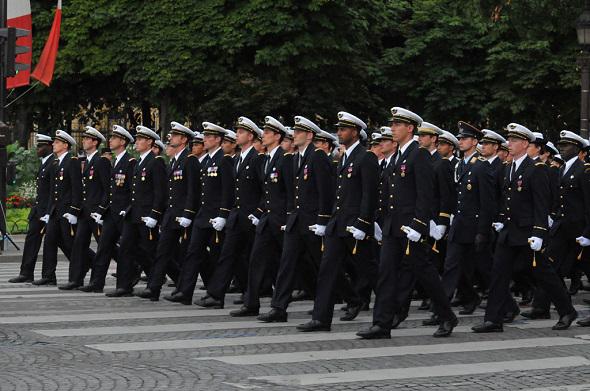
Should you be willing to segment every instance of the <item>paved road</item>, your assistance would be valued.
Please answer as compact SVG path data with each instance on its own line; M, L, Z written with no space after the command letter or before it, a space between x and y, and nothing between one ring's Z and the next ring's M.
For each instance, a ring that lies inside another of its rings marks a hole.
M238 306L229 304L224 310L208 310L163 301L154 303L134 298L108 299L102 295L59 291L55 288L35 287L28 284L7 284L6 280L18 272L18 264L0 262L0 390L350 390L548 390L590 390L590 328L573 327L564 333L550 330L556 320L528 322L520 319L501 334L477 335L469 332L470 326L481 320L482 311L460 319L460 325L450 339L433 339L434 328L419 326L428 314L413 307L410 318L393 335L392 340L364 341L356 339L354 332L370 321L370 313L364 313L354 322L336 322L331 333L298 333L294 326L310 318L305 312L313 306L311 302L293 303L287 324L261 324L253 318L233 319L226 314ZM67 262L58 265L58 278L63 282L67 275ZM590 314L584 305L577 304L582 315ZM263 300L263 311L268 309L269 298ZM113 286L115 280L109 276L108 285ZM237 295L230 295L227 301L231 303ZM586 294L582 294L575 298L578 303Z

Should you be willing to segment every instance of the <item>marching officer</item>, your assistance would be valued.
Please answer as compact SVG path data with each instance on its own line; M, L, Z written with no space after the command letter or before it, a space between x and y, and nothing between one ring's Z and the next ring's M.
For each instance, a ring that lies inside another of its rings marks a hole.
M185 258L182 264L175 292L163 298L169 301L188 305L192 304L192 298L199 273L207 261L216 263L223 237L221 232L225 227L233 200L234 190L234 167L232 158L224 155L221 145L227 130L217 125L203 121L204 145L208 152L206 157L203 161L201 172L200 196L193 193L199 188L189 189L189 199L193 199L192 206L186 208L197 212L192 222L192 228L191 237ZM207 256L207 246L211 249L211 255Z
M234 175L235 179L233 203L230 213L221 213L221 217L226 218L224 243L213 275L207 286L207 295L196 301L195 304L205 307L223 308L225 294L235 274L241 288L246 289L248 285L247 281L248 273L248 263L252 246L255 236L255 227L252 223L251 217L259 205L262 193L262 189L260 180L261 168L264 163L263 155L259 155L253 144L254 140L262 134L262 130L250 119L242 116L238 118L236 133L236 141L241 151L235 165Z
M136 277L136 268L135 261L139 262L142 268L149 277L154 261L157 247L158 231L157 226L162 216L165 207L166 195L166 169L164 159L153 154L152 149L154 143L161 138L152 130L139 124L136 129L135 149L141 155L135 167L131 186L132 190L131 201L127 208L119 213L125 216L120 241L120 250L117 265L117 287L115 291L107 293L107 297L123 297L132 295L133 281Z
M46 210L50 195L50 188L51 166L54 162L52 151L52 140L50 136L42 134L37 134L36 138L37 154L41 162L36 178L36 194L35 203L31 209L28 218L29 224L23 250L20 272L18 276L11 279L7 282L14 283L33 282L35 265L37 260L38 253L42 243L45 224L39 219L46 214Z
M78 220L76 234L73 245L69 271L69 282L58 287L62 290L71 290L82 286L86 275L95 257L95 252L89 249L92 234L98 243L100 235L100 226L98 222L108 205L108 200L110 189L111 165L107 158L100 156L98 149L101 143L106 141L105 137L95 128L86 125L85 131L82 135L83 148L87 158L83 164L82 181L82 206Z
M563 130L560 134L558 145L561 150L561 155L566 162L564 167L558 171L559 175L558 194L559 204L554 215L555 220L549 232L550 240L545 252L552 262L552 267L563 277L568 276L573 267L574 263L580 252L579 243L589 244L590 230L590 166L578 158L579 151L583 148L584 139L571 131ZM525 317L531 319L550 319L550 301L542 287L538 286L535 291L532 307L530 311L521 314Z
M79 159L75 156L71 156L70 149L77 144L72 136L61 130L57 130L53 143L54 163L50 166L50 193L45 215L39 219L46 224L45 228L46 236L44 241L43 256L42 278L33 282L34 285L56 285L56 278L55 273L57 262L57 252L58 246L70 261L71 259L72 245L75 233L75 227L81 204L81 169Z
M180 239L186 240L188 236L188 230L196 213L192 208L193 201L187 202L189 187L197 197L200 193L200 164L197 157L189 153L188 143L194 136L194 132L187 127L177 122L171 122L170 140L168 144L171 149L172 158L167 169L168 191L167 207L162 219L160 236L158 241L155 262L146 287L138 296L153 301L158 301L166 273L176 283L180 267L176 259L184 260L184 254L177 252Z
M286 169L286 165L290 164L291 160L287 159L280 145L286 132L283 124L271 116L266 116L263 130L262 141L264 146L268 151L264 158L261 175L263 182L263 189L258 208L248 217L256 228L256 234L250 257L248 272L248 285L244 297L244 304L240 309L232 311L230 315L235 317L248 316L255 316L259 314L260 300L260 291L263 286L263 282L269 270L277 270L283 246L283 232L280 228L286 224L286 213L288 188L292 182L292 170Z
M387 207L382 229L383 238L380 256L379 277L377 285L375 307L373 311L373 327L359 331L357 335L365 339L377 339L390 338L390 330L401 323L402 307L408 303L416 278L431 299L435 313L441 322L434 336L443 337L450 335L458 322L440 282L437 271L429 256L430 247L426 239L429 233L429 222L432 218L433 188L433 175L432 158L429 151L419 146L413 139L413 131L422 124L422 118L411 111L394 106L391 110L393 116L391 128L394 140L399 143L399 151L393 164L390 180Z
M293 165L294 185L293 196L287 199L287 218L281 258L271 305L271 312L259 315L257 319L266 322L287 322L287 309L297 274L297 270L301 268L304 262L310 264L306 269L318 271L321 259L322 243L333 202L332 191L331 164L330 159L325 152L314 148L312 144L314 135L320 133L320 128L307 118L298 115L294 119L294 143L298 151L293 157ZM312 275L308 275L302 283L306 283L305 291L314 292L317 278L317 272Z
M526 154L529 144L535 140L535 135L528 128L512 122L508 127L508 142L513 161L506 169L505 173L501 220L492 224L499 234L493 261L490 290L483 323L472 328L475 333L502 332L504 319L507 313L519 313L518 307L510 293L510 282L514 265L520 259L525 259L532 263L533 274L538 286L542 287L559 312L560 318L553 329L558 330L567 329L577 316L565 287L553 268L542 248L547 232L548 218L550 207L550 194L547 167L543 162L536 162Z
M360 131L366 129L366 124L357 117L346 112L338 112L338 140L346 149L337 170L337 187L335 204L325 230L324 249L318 275L312 320L307 323L297 326L298 330L307 332L314 331L330 331L335 301L335 291L343 289L348 286L340 272L347 257L354 267L355 287L344 295L348 301L347 316L343 320L352 320L357 316L364 304L360 293L365 286L373 287L377 276L377 264L373 255L368 235L373 235L374 219L377 202L377 193L379 168L377 156L360 145Z
M89 284L78 288L79 291L100 293L104 290L105 281L111 259L121 259L117 256L119 240L122 234L124 217L121 212L125 211L131 202L131 184L135 169L136 161L127 151L127 146L134 142L133 136L122 126L114 125L109 142L110 149L114 155L112 166L107 207L94 214L94 218L97 224L102 227L95 256L93 261L90 280ZM133 258L134 263L138 262Z
M480 139L486 143L493 138L488 134L486 139L481 130L461 120L458 125L460 131L457 137L463 157L458 166L457 199L456 210L453 221L450 227L447 243L447 251L442 278L443 287L447 296L451 299L460 281L463 280L461 295L464 307L459 314L472 314L482 300L474 289L473 278L477 259L476 254L489 244L491 237L491 226L495 211L495 202L493 180L490 164L482 157L478 156L476 149Z

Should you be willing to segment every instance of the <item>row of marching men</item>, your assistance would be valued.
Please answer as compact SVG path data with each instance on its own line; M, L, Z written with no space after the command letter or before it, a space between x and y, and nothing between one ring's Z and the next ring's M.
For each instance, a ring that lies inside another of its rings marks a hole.
M107 297L131 296L142 271L148 276L147 287L136 295L157 301L167 276L174 280L175 290L164 299L190 305L199 274L208 293L194 303L206 307L223 308L229 284L235 279L243 292L243 306L231 316L256 316L263 322L285 322L293 288L300 287L315 298L311 321L297 327L302 331L330 331L335 302L342 299L346 304L342 320L352 320L367 306L374 290L373 326L358 332L361 338L385 338L406 318L415 288L428 298L434 315L425 324L438 326L435 337L449 336L458 322L449 302L455 295L463 301L462 313L471 313L480 303L480 295L474 288L476 275L488 291L485 322L473 328L477 332L502 331L502 325L520 314L510 290L511 280L522 279L534 292L533 310L522 314L532 318L547 318L552 301L560 314L554 329L567 329L577 316L562 279L586 265L572 260L584 257L583 247L590 245L588 179L583 159L588 142L572 132L562 131L558 149L525 127L514 123L507 126L507 141L497 133L460 122L457 136L426 122L409 110L393 107L391 127L373 135L366 149L367 126L360 118L345 112L338 113L337 138L306 118L296 115L292 130L269 115L261 128L245 116L239 118L234 132L204 121L202 134L173 121L165 150L170 162L151 151L160 138L153 130L138 125L135 136L116 125L108 142L112 156L100 156L98 148L107 138L89 126L82 136L83 159L70 155L76 141L64 131L38 138L38 155L43 158L37 180L39 193L31 214L20 275L13 282L31 281L37 285L56 284L55 273L58 246L70 261L69 281L58 288L102 293L110 260L117 260L117 287ZM261 292L269 285L274 286L270 313L259 314ZM32 281L36 256L43 240L43 278ZM133 142L139 158L130 157L127 148ZM92 235L98 244L95 252L89 248ZM90 283L82 285L90 269Z

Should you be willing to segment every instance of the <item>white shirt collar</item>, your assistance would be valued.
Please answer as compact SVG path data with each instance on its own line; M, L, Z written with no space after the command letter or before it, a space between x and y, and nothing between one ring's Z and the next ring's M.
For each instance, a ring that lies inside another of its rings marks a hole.
M309 146L309 143L308 146L307 146L302 150L299 151L299 155L303 158L305 154L306 150Z
M174 157L176 160L177 162L180 156L185 150L186 149L183 149L179 151Z
M494 162L493 161L497 158L497 155L495 155L487 159L487 160L490 164Z
M269 158L271 161L273 157L277 150L278 150L279 146L277 145L275 148L268 153Z
M467 156L464 156L463 161L464 159L464 163L468 163L471 158L478 152L477 151L473 152L471 155Z
M208 153L210 158L214 158L212 157L222 148L220 147L217 148L213 151Z
M245 160L246 157L250 151L253 147L253 145L251 145L251 146L244 150L240 153L240 158L241 156L242 161Z
M409 146L415 142L417 142L416 141L412 139L404 145L399 147L399 148L398 152L399 156L403 155Z
M126 151L127 150L124 150L116 156L115 161L115 167L124 155L125 155Z
M46 163L48 159L52 157L53 155L54 154L50 154L42 158L41 159L41 163L42 165Z
M139 162L140 164L151 151L151 149L147 151L140 155L140 159Z
M576 155L570 159L565 163L565 167L563 173L565 175L574 163L578 158L578 156Z
M348 148L345 150L346 158L347 159L348 159L353 150L360 144L360 140L358 140Z
M86 154L86 161L88 162L92 161L91 160L98 151L99 150L95 150L95 151L90 154L91 155Z
M203 154L201 157L197 158L199 159L199 163L202 163L205 158L208 154L207 153Z
M63 161L64 157L70 152L68 151L67 151L62 154L62 155L57 157L57 158L58 159L60 166Z
M434 149L430 151L429 151L431 155L434 155L437 151L436 147L435 149Z
M528 155L525 153L524 155L517 159L518 160L513 161L513 165L515 166L515 170L513 171L517 171L519 168L519 167L524 160Z

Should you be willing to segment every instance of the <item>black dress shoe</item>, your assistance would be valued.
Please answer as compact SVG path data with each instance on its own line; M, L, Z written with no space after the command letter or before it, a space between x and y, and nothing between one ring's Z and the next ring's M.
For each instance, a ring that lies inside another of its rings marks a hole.
M452 299L454 300L451 300L450 304L452 307L456 307L460 306L464 304L463 299L461 297L455 296L456 297Z
M569 287L568 292L571 295L576 295L580 288L581 288L582 284L581 280L578 278L576 279L572 279Z
M378 325L374 325L366 329L361 330L355 334L363 339L390 339L391 335L389 330L385 329Z
M551 317L549 311L547 311L536 309L535 310L534 308L529 311L522 312L521 315L526 318L529 319L535 320L536 319L550 319Z
M228 287L227 293L240 293L241 291L240 287L232 283L229 288Z
M81 286L82 285L76 282L68 282L68 283L58 286L58 289L63 290L73 290Z
M273 308L267 313L265 314L260 314L257 318L257 320L268 323L277 322L287 322L288 313L283 309Z
M171 302L180 303L186 305L191 305L192 303L192 299L191 297L187 297L181 292L176 292L176 293L164 296L164 299Z
M418 310L429 310L430 308L430 300L428 299L424 299L421 303L419 307L418 306Z
M477 300L470 303L464 305L462 309L459 312L460 315L471 315L479 305L481 302L481 298L478 298Z
M425 326L431 326L440 325L440 320L437 315L432 315L429 319L425 320L422 321L422 325Z
M136 296L144 299L148 299L151 301L159 301L160 291L152 290L149 288L145 288L145 289L136 294Z
M86 286L81 286L76 289L80 291L82 292L93 293L101 293L103 292L103 288L92 286L94 285L84 285Z
M478 325L472 327L472 330L476 333L484 333L499 332L503 332L503 325L501 324L494 323L490 321L486 321L482 324Z
M331 330L331 325L328 325L321 322L317 320L312 320L308 322L307 323L296 326L296 329L303 332L329 331Z
M224 303L220 300L214 298L211 296L207 295L195 301L194 304L198 305L199 306L207 308L219 309L223 309L224 307Z
M579 326L586 327L590 326L590 316L579 320L576 322Z
M441 337L446 337L450 336L453 330L458 324L458 320L455 316L453 319L441 322L440 326L437 330L432 336L436 338Z
M132 297L133 295L132 291L120 288L105 294L105 296L110 297L115 297L113 298L120 297Z
M39 286L51 285L55 286L56 284L56 279L54 278L40 278L42 279L35 280L31 283L34 285Z
M258 316L259 314L259 308L254 309L244 306L243 305L240 309L231 311L229 316L236 317L241 317Z
M299 291L294 291L291 296L291 301L300 301L309 300L312 298L311 297L306 291L302 290L297 290Z
M10 283L31 283L33 282L33 278L32 277L28 277L23 275L19 275L19 276L12 278L7 281Z
M362 307L362 303L357 304L359 305L353 306L348 306L347 312L341 317L340 318L341 321L351 321L355 319L358 315Z
M504 315L503 322L504 323L512 323L516 317L520 314L520 309L518 308L517 307L514 311L508 312Z
M562 316L559 320L552 328L552 330L565 330L569 328L572 323L577 317L578 313L574 310L572 313Z

